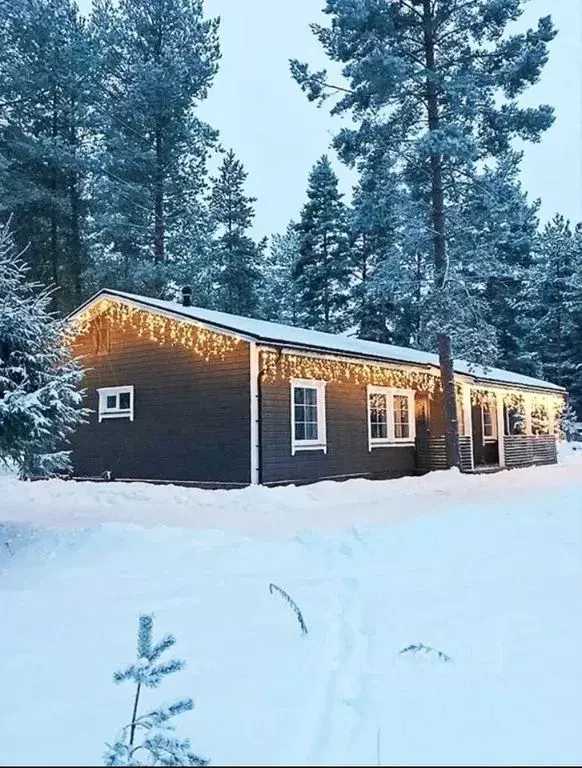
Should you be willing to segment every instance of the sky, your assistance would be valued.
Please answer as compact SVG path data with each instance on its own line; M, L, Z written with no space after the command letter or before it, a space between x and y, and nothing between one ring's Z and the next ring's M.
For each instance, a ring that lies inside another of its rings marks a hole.
M221 17L222 62L209 96L200 109L200 116L220 131L221 142L226 149L233 149L248 171L247 190L257 199L255 229L258 236L284 231L289 220L297 217L304 200L309 171L319 157L328 151L339 122L330 116L327 107L318 108L309 102L289 74L288 59L295 58L307 61L320 68L328 63L309 27L309 23L326 20L321 11L325 0L205 0L206 15ZM523 145L522 182L531 199L541 199L540 216L543 222L558 212L575 221L582 220L582 0L529 0L519 26L533 26L540 16L551 14L559 33L550 48L550 58L539 83L529 89L523 100L524 104L549 103L556 109L556 121L538 145ZM355 177L336 160L335 164L344 191L349 195ZM88 11L90 0L79 0L82 11Z

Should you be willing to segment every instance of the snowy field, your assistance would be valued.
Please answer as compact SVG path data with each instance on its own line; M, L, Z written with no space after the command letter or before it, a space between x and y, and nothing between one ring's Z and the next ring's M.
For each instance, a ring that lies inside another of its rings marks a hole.
M352 481L293 488L208 491L168 487L60 482L20 483L8 474L0 478L0 761L4 765L99 765L105 745L131 716L131 686L114 686L111 673L134 657L138 612L155 612L155 636L172 631L187 668L144 696L145 707L191 694L197 709L178 718L178 731L215 765L400 764L579 764L582 759L582 610L582 449L567 448L559 465L468 478L452 472L385 482ZM288 604L267 590L272 581L287 591L301 607L309 632L304 637ZM422 643L448 654L452 661L441 661L433 654L398 654L412 643Z

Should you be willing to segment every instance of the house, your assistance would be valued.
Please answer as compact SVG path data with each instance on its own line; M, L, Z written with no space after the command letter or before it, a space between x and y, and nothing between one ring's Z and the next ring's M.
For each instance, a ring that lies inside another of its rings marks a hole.
M176 482L211 487L234 487L260 483L268 485L357 477L389 478L447 467L438 357L426 352L276 324L190 306L187 289L182 304L103 289L77 309L69 318L72 348L87 368L85 381L87 404L92 410L89 422L78 430L72 441L73 474L81 479L106 475L121 480ZM563 406L565 390L553 384L502 370L477 368L457 360L455 364L463 468L512 467L556 462L556 421Z

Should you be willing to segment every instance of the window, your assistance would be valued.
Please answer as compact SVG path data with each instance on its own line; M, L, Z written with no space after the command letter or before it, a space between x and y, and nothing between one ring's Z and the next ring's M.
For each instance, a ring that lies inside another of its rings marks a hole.
M327 450L326 435L325 404L325 381L291 379L291 418L292 454L299 450Z
M550 423L548 410L543 404L538 406L534 406L531 411L531 431L532 435L550 435Z
M493 406L491 402L484 400L481 407L482 419L482 433L484 441L495 440L497 436L497 431L496 414Z
M369 386L367 391L368 403L368 419L369 449L379 446L393 445L400 443L409 444L414 442L415 434L414 403L414 390L394 390L386 388Z
M504 412L505 420L505 435L526 435L526 428L525 411L523 406L509 406L505 405Z
M134 419L134 386L124 386L122 387L116 387L102 388L98 389L99 403L98 418L100 423L103 419L119 418L127 418L132 422Z

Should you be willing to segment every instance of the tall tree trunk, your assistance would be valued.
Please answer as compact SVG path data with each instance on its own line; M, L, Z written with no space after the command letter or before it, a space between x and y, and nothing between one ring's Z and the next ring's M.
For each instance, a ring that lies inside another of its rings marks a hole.
M81 248L81 238L80 205L78 181L78 174L76 168L70 176L69 191L71 223L71 245L70 262L72 286L71 288L72 296L72 304L75 306L80 304L82 291L81 286L81 271L82 267ZM77 146L77 135L75 121L75 105L74 98L71 98L71 125L70 138L71 146L76 158Z
M165 262L165 242L164 219L164 187L163 164L163 150L161 129L157 128L155 135L155 158L156 162L154 188L154 256L156 264Z
M69 191L70 199L71 223L71 251L70 256L72 305L77 306L81 301L82 290L81 283L81 246L80 219L80 205L77 174L75 171L71 176Z
M329 294L329 277L328 273L329 269L328 260L327 235L324 231L323 239L324 273L324 329L326 332L330 332L330 323Z
M50 252L51 278L52 282L55 287L60 287L59 274L58 231L58 225L56 207L56 203L58 184L56 161L55 163L54 157L51 162L52 167L50 184L53 197L50 209ZM58 133L57 98L56 86L53 85L52 94L52 118L51 133L54 150ZM61 297L55 294L52 301L59 305Z
M451 341L449 334L439 332L437 336L446 433L447 457L449 466L460 466L459 434ZM447 277L447 263L444 197L442 170L442 154L434 153L430 156L431 184L431 212L436 290L440 291L444 290ZM426 67L429 72L436 72L433 17L431 7L431 0L423 0L424 43ZM439 109L437 88L434 79L429 75L426 80L426 91L429 131L439 130ZM439 326L443 323L443 318L438 318Z
M422 291L422 253L417 250L416 257L416 281L415 294L416 306L414 318L415 340L416 345L418 345L420 341L421 331L421 313Z

